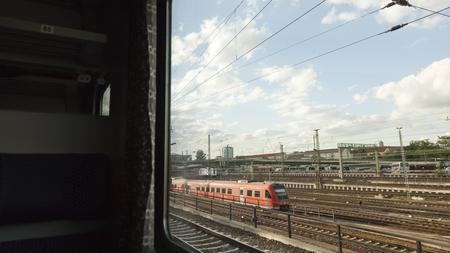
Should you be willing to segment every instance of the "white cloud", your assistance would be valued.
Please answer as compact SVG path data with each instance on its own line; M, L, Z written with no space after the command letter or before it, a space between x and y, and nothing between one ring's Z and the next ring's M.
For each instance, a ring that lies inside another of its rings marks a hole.
M358 93L354 94L352 98L353 98L353 99L356 103L361 104L365 102L368 98L368 95L366 94L361 94Z
M345 12L336 13L336 9L334 6L327 15L323 18L321 22L324 24L331 24L340 21L348 21L357 17L359 13L355 12Z
M450 58L446 58L433 63L417 73L412 75L407 76L398 81L390 82L377 87L375 90L375 98L386 101L393 102L395 106L394 114L411 113L441 110L450 110L450 90L449 86L450 74Z
M283 81L280 85L281 89L272 96L272 108L282 116L304 115L308 110L308 106L305 106L305 99L306 97L312 89L317 88L318 84L316 71L312 68L292 69L289 67L281 67L290 74L282 73L291 78L287 79L283 79L280 77L274 77L274 79L267 79L271 81Z

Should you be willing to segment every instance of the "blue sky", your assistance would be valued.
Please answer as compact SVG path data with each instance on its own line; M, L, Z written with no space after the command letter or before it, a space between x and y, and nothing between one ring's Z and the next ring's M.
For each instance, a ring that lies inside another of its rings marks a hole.
M450 121L443 120L450 115L450 35L450 18L436 15L398 30L295 67L289 65L428 14L424 11L406 7L395 6L359 20L279 54L241 69L240 66L301 40L385 5L388 1L362 0L329 0L234 64L221 74L205 83L201 83L252 47L319 2L310 0L273 0L261 14L227 47L211 62L212 58L269 0L246 0L224 25L217 29L221 22L238 4L240 0L213 1L209 0L173 0L172 39L172 131L175 152L207 149L207 135L211 134L213 157L218 155L221 147L231 144L238 155L277 152L281 142L288 152L312 149L312 129L320 128L321 148L334 148L337 142L376 143L382 139L387 145L398 145L397 126L403 126L405 143L415 139L436 139L436 135L450 134ZM450 0L411 0L411 4L436 10L450 6ZM251 83L246 81L269 73L273 73Z

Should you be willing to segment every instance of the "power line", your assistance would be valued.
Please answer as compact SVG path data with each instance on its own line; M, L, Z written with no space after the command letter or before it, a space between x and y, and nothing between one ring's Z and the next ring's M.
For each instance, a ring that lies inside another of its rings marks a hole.
M427 11L429 12L438 14L446 17L450 17L450 15L448 15L444 13L438 12L422 7L415 5L411 5L412 7Z
M186 86L190 84L192 81L196 79L199 74L209 66L209 64L213 62L217 56L218 56L235 40L248 26L254 19L259 16L262 11L274 0L269 0L267 4L261 9L244 25L239 32L234 35L232 39L227 42L208 62L186 83Z
M311 57L295 63L286 66L294 67L325 56L336 52L355 45L376 37L392 32L396 31L406 26L414 23L434 15L439 12L446 11L444 10L450 9L450 6L447 7L442 9L437 12L426 15L408 22L396 25L384 31L371 35L358 40L339 47L325 52L315 56ZM235 85L219 91L210 95L211 96L222 93L222 92L252 83L263 78L274 74L280 72L286 71L288 69L279 69L272 71L263 75L256 77L247 81L242 84ZM190 93L186 93L183 97L187 95Z
M442 11L435 12L437 11L432 10L412 4L407 0L393 0L392 2L395 4L400 6L411 7L427 11L432 13L437 14L448 17L450 17L449 15L442 13L440 12Z
M200 83L192 89L179 98L174 100L174 102L184 97L190 93L194 91L217 75L230 66L242 58L247 55L266 42L271 39L290 26L295 23L299 20L318 7L323 4L326 0L322 0L322 1L318 3L308 10L292 20L287 24L269 36L264 39L254 46L223 67L208 78Z
M347 25L365 17L373 14L387 8L393 6L389 4L383 7L366 13L362 15L355 18L349 20L341 24L337 25L319 33L313 35L305 39L295 42L290 45L287 46L267 55L261 57L247 63L239 66L236 70L240 70L250 65L252 65L263 60L273 56L281 53L292 48L300 45L326 34L336 30ZM213 77L217 77L222 75L224 70L230 66L232 64L228 64L225 68L221 69L218 73L204 81L205 82L209 81Z
M200 45L206 42L212 37L211 42L199 53L199 57L197 58L201 59L204 54L210 47L213 43L219 32L231 19L231 18L237 11L244 2L246 0L241 0L239 4L225 17L223 19L221 23L205 38L197 45ZM177 93L181 93L187 86L185 86ZM192 63L189 65L192 66Z

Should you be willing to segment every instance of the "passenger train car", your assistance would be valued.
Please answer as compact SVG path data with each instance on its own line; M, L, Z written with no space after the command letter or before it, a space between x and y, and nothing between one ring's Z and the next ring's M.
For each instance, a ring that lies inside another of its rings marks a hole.
M255 205L263 208L278 209L289 209L289 199L283 184L276 183L254 182L249 182L246 180L230 181L191 180L176 178L178 179L172 179L171 186L171 190L175 192L183 192L188 194L227 201L237 202L248 205Z

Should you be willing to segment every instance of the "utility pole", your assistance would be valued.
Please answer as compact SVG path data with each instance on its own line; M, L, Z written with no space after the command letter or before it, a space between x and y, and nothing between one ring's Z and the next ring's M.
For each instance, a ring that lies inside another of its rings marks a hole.
M338 146L339 162L339 175L340 179L343 179L344 175L343 168L343 159L342 148Z
M320 189L322 188L321 184L321 180L320 163L320 159L321 159L320 155L320 151L319 136L318 131L321 129L314 129L315 133L314 138L315 149L317 153L317 170L316 174L317 178L317 188Z
M408 172L409 168L407 168L406 163L405 153L403 145L402 135L401 131L402 127L397 127L397 128L399 132L399 137L401 153L402 163L401 169L404 171L405 179L405 184L407 188L407 199L410 199L410 193L408 176Z
M280 143L281 159L281 171L284 172L284 155L283 148L283 144Z
M376 176L380 177L379 176L381 175L380 166L378 151L379 150L375 150L375 160L376 172Z
M211 174L210 161L211 157L210 148L210 134L208 134L208 163L207 161L208 167L208 172L209 178L211 181Z

